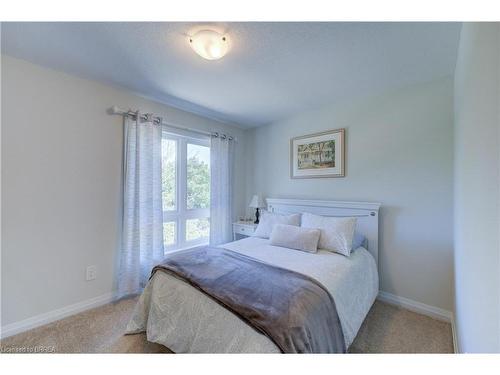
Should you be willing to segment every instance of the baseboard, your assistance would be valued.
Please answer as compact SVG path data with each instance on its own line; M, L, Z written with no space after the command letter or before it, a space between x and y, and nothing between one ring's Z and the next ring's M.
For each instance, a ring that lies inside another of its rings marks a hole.
M452 314L451 325L452 333L453 345L454 349L454 353L460 353L460 351L457 337L457 333L455 316L456 315Z
M115 293L108 293L106 294L39 315L17 322L6 325L1 328L0 337L4 338L35 328L61 319L74 314L112 302L115 298ZM388 303L441 320L451 323L454 349L455 353L459 353L458 343L456 335L456 329L455 320L453 314L449 311L415 301L383 291L379 291L378 299L384 302Z
M103 295L80 302L55 310L28 318L24 320L6 325L1 327L0 337L5 338L31 329L56 321L71 315L112 302L115 298L115 293L108 293Z
M405 309L419 313L433 318L451 323L452 321L452 313L446 310L432 306L406 298L402 297L383 291L379 291L378 299L384 302L388 303L405 308Z

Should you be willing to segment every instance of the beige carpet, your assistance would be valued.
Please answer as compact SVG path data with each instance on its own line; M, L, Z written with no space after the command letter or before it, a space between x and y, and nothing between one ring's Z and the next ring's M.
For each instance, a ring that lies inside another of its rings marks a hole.
M105 305L5 339L0 342L2 352L12 352L20 348L45 347L59 353L170 353L168 349L161 345L148 342L144 334L132 335L124 335L125 327L131 315L136 299L129 299ZM353 353L453 353L451 328L449 324L377 301L372 308L349 350Z

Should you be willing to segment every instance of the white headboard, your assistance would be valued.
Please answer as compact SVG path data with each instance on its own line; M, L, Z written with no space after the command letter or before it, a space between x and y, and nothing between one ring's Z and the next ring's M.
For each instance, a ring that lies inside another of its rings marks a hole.
M306 212L325 216L348 217L357 217L357 227L356 231L366 237L368 244L367 250L373 255L378 265L378 215L381 203L329 201L289 199L275 199L267 198L267 205L268 211L282 214L299 213Z

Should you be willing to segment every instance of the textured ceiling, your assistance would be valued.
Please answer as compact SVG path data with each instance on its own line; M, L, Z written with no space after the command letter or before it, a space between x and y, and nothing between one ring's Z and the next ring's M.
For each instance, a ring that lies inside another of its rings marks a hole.
M2 23L2 53L83 77L117 85L164 103L226 122L234 122L243 127L260 126L324 104L357 96L365 96L453 74L456 58L460 27L459 23L220 23L216 24L170 23ZM190 49L185 36L207 25L228 33L232 44L231 50L222 60L212 61L203 60Z

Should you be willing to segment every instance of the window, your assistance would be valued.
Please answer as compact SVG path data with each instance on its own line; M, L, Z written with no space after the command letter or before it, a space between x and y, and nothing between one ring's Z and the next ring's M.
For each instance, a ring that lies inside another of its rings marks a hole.
M164 132L162 142L162 177L163 227L165 251L169 251L208 243L210 224L210 155L209 140L193 138Z

